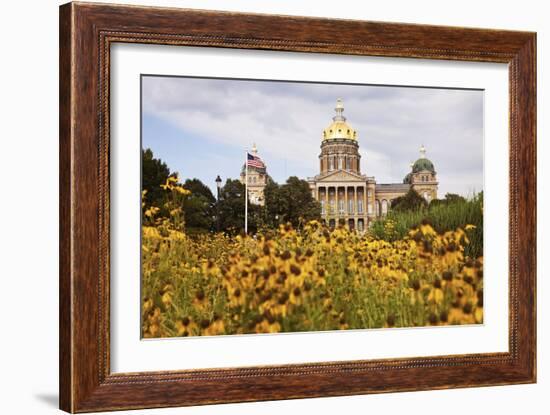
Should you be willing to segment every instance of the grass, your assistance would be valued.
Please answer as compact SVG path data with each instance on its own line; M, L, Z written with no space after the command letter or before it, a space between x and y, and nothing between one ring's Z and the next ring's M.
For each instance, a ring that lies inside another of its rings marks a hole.
M389 241L401 239L406 236L411 228L419 225L424 220L428 220L437 233L442 233L459 228L464 229L467 224L474 225L476 228L470 231L468 235L470 242L465 248L465 255L472 258L476 258L483 255L483 201L481 193L468 200L456 201L446 204L441 204L433 205L425 209L408 212L396 212L390 211L384 220L380 220L374 223L370 230L371 234L376 238Z

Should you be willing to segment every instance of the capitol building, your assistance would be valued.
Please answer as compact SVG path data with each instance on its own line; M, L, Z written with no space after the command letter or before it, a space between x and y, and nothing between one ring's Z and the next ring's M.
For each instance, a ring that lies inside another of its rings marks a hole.
M401 183L377 183L375 177L363 174L361 170L361 156L359 150L359 140L357 131L352 128L343 114L344 108L342 100L338 98L335 109L336 113L329 126L323 130L319 158L319 174L307 179L313 197L321 204L321 217L323 222L332 227L338 224L348 225L352 229L363 230L373 221L382 216L386 215L394 199L405 194L412 188L428 201L437 198L438 183L437 176L433 163L427 158L424 146L420 147L420 158L410 165L410 170ZM260 169L250 168L248 173L250 201L263 206L263 189L267 183L267 172L265 166ZM257 150L254 145L253 153L257 156ZM244 180L243 174L240 180Z

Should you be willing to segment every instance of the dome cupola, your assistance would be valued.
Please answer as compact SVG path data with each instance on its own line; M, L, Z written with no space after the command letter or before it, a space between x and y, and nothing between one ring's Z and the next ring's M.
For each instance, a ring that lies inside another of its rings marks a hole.
M426 158L426 150L423 144L420 149L420 151L421 157L413 164L412 169L412 173L417 173L423 171L429 171L434 174L435 174L435 169L433 164L430 160Z
M357 140L357 134L355 130L346 122L346 118L343 115L344 108L342 99L338 98L336 104L335 110L336 114L333 118L333 122L323 131L323 140L342 139L353 140Z

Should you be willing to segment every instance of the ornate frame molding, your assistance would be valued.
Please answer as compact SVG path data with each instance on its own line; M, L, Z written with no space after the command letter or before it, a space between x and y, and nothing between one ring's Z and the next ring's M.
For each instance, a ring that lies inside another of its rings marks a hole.
M536 245L536 35L532 33L356 21L214 12L178 9L70 3L60 7L60 408L69 412L76 412L190 405L211 403L342 395L534 382L536 378L536 319L535 315ZM270 50L509 63L510 81L510 295L509 352L435 357L299 364L276 366L136 373L110 373L109 304L109 91L110 45L116 42ZM340 35L338 42L330 41L325 33L337 25Z

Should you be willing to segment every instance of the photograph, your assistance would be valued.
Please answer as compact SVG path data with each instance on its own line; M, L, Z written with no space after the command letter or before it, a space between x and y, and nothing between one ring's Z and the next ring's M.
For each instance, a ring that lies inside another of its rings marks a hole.
M141 314L141 338L150 338L417 327L483 324L483 196L484 90L425 87L142 75L141 80Z

